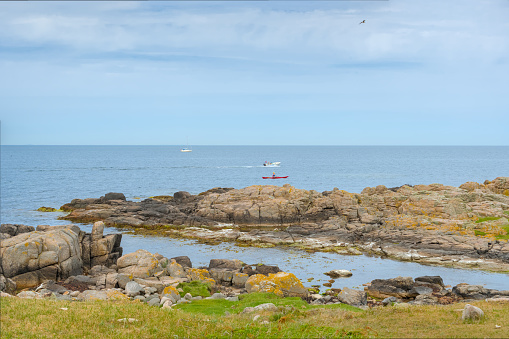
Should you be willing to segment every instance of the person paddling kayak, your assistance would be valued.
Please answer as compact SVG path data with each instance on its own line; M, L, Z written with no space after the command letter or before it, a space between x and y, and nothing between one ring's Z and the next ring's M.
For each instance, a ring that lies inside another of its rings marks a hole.
M272 177L275 178L276 176L274 171Z

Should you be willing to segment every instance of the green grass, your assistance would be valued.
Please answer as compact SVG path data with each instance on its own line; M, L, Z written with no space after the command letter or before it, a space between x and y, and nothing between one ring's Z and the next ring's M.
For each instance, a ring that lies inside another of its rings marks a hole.
M506 234L504 235L498 235L497 234L496 239L500 239L509 240L509 223L508 225L502 226L501 227L504 231L505 229Z
M475 237L476 236L485 236L486 234L487 233L478 230L474 230Z
M509 302L474 301L470 303L484 310L485 320L475 323L466 323L461 320L462 304L439 306L385 307L362 311L354 308L311 306L296 298L283 299L272 295L259 293L245 296L238 302L227 302L223 300L206 300L208 307L199 306L197 301L170 310L130 301L112 302L71 302L39 299L2 298L0 315L1 329L0 338L185 338L391 338L470 338L474 337L491 338L507 337L507 327L509 323ZM242 314L244 306L272 302L280 308L277 312L266 311ZM135 322L118 322L123 318L136 318ZM224 308L230 309L230 315L225 315ZM216 308L218 312L210 312L209 308ZM496 329L495 325L503 326Z
M209 297L211 294L211 289L210 285L197 280L196 281L192 281L187 283L181 283L176 287L178 288L182 288L183 292L179 292L182 298L186 293L190 293L193 297L200 296L204 297Z
M211 299L194 301L189 304L180 304L175 307L178 309L191 313L201 313L211 315L237 314L241 312L247 307L254 307L266 303L272 303L284 311L292 310L294 311L309 310L315 308L323 308L330 309L347 310L355 312L362 312L361 310L355 307L344 304L334 304L323 306L314 306L307 303L300 298L296 297L283 298L271 293L251 293L239 296L239 301L235 302L224 300L217 300Z
M482 222L496 220L500 219L500 217L482 217L484 218L479 218L476 222L476 223L480 223Z

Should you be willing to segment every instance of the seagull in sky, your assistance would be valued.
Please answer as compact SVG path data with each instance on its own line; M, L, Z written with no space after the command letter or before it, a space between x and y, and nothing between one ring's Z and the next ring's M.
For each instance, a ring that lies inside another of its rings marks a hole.
M364 20L359 23L360 24L365 23L365 20Z

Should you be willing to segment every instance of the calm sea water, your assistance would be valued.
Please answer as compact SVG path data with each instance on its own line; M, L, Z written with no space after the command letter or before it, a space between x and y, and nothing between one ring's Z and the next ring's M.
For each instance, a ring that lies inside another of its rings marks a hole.
M322 191L337 188L358 193L365 187L380 185L391 187L407 184L422 184L439 183L456 186L468 181L482 182L500 176L509 176L509 147L429 147L313 146L194 146L192 153L181 153L178 146L1 146L1 223L45 224L56 225L68 222L55 220L59 213L42 213L35 210L41 206L58 207L76 198L97 198L109 192L123 192L128 199L144 198L155 195L171 194L181 190L196 194L214 187L229 187L240 188L257 184L290 184L298 188ZM359 270L352 278L342 280L339 287L356 285L378 278L387 278L399 275L441 275L448 284L463 282L485 284L488 288L509 289L506 275L428 267L412 263L402 263L367 257L345 257L328 254L309 254L281 249L242 249L228 245L210 247L192 242L167 239L150 239L126 235L122 238L125 254L142 248L168 256L187 255L198 265L207 265L209 258L237 258L251 263L262 262L279 264L281 268L296 273L302 279L320 275L325 267ZM261 176L269 176L273 173L290 178L283 180L272 181L263 180ZM263 166L264 161L281 161L281 167L269 168ZM81 225L86 231L91 226ZM107 229L111 233L119 231Z

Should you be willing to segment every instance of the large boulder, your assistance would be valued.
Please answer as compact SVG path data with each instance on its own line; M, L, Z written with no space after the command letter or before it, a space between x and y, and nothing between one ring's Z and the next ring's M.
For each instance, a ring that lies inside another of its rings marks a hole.
M372 281L370 285L367 289L367 293L373 297L378 298L386 298L392 296L399 298L413 298L420 294L414 289L414 280L410 277L403 277L399 276L399 277L391 279L376 279Z
M255 292L271 292L277 295L287 297L308 297L308 290L303 285L301 281L292 273L280 272L278 273L265 275L261 274L256 274L249 277L245 283L245 287L248 293Z
M0 245L1 267L3 274L6 278L11 278L17 285L18 289L33 287L38 285L43 281L65 279L70 276L83 273L79 233L77 233L70 227L67 228L60 228L45 232L36 231L27 233L23 233L2 241Z
M156 256L145 250L140 249L135 252L127 254L119 258L117 262L118 273L126 274L132 277L143 278L151 277L156 273L164 270L160 265L159 261Z

